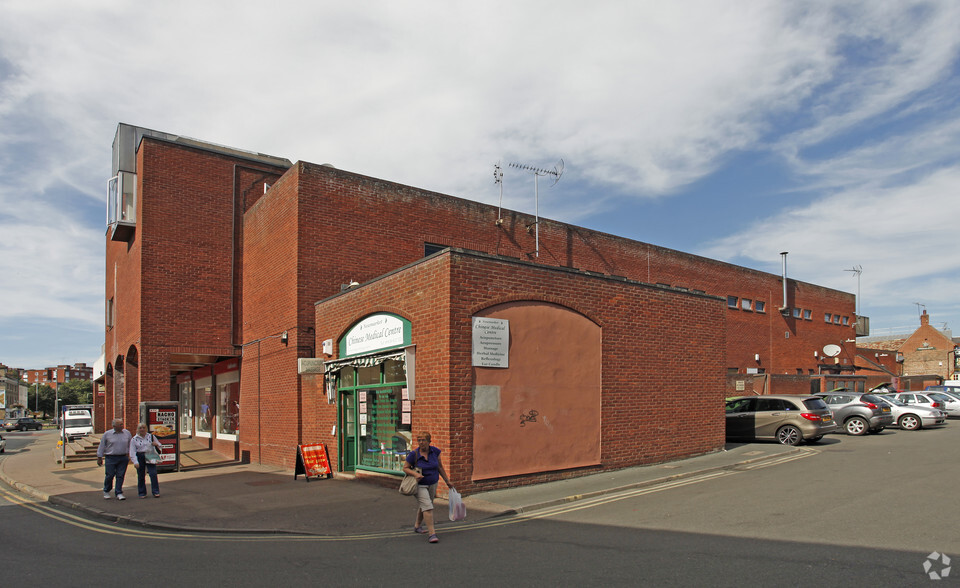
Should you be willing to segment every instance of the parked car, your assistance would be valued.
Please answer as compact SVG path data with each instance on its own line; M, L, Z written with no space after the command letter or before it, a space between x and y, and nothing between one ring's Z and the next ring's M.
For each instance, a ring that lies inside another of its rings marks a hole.
M916 405L907 405L891 395L877 395L882 401L889 404L894 421L899 428L905 430L916 430L943 425L946 421L946 416L939 410Z
M6 431L11 431L15 430L24 431L32 429L38 430L42 430L42 423L31 417L25 417L5 422L4 427Z
M877 433L894 422L890 405L884 402L878 397L872 394L866 394L842 390L836 390L817 394L834 414L834 419L839 427L850 435L863 435L867 433Z
M952 395L944 392L930 392L926 394L933 399L940 401L943 404L942 409L946 412L949 417L960 417L960 399L958 399Z
M4 453L5 451L5 447L6 443L5 439L1 436L0 437L0 453Z
M902 402L909 405L926 406L924 407L940 410L946 415L945 409L943 401L931 396L930 394L918 392L899 392L892 395Z
M803 441L814 442L819 441L826 434L838 430L833 415L821 398L814 396L776 395L737 397L727 400L725 408L726 416L726 435L728 439L749 440L775 440L784 445L797 445Z

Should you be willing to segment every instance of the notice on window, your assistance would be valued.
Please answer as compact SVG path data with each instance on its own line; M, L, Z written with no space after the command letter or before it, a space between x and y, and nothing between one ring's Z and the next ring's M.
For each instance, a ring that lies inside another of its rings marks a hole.
M505 368L509 367L509 321L505 319L499 319L480 317L472 317L472 366L484 367Z

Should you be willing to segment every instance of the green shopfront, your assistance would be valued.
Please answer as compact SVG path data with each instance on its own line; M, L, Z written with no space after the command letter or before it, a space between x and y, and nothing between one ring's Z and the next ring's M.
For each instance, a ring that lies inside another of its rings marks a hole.
M409 321L393 314L377 313L366 317L349 329L339 342L339 359L325 363L325 379L329 398L336 398L338 414L339 471L363 470L389 473L401 473L404 456L413 447L411 429L411 390L407 384L408 363L413 363Z

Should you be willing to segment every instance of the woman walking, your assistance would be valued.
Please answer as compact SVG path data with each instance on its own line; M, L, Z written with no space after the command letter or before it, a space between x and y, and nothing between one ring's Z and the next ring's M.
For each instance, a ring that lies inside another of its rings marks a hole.
M435 531L433 512L433 503L439 478L442 477L449 488L453 488L440 459L440 449L430 445L431 437L430 432L423 432L417 437L418 447L407 454L403 470L407 474L418 478L418 486L416 495L418 506L414 532L429 534L429 543L438 543L438 538ZM421 472L416 472L415 468L420 468Z
M154 497L160 498L160 494L157 473L156 460L147 460L145 455L153 446L159 454L162 446L155 436L147 432L147 427L145 423L139 423L136 435L130 440L129 453L130 457L137 469L138 493L140 498L147 498L145 477L149 472L151 489Z

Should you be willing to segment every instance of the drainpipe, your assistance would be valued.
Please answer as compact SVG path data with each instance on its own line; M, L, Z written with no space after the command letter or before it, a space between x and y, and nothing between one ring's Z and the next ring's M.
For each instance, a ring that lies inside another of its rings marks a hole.
M783 312L786 311L788 307L787 290L787 258L788 252L784 251L779 254L782 256L782 275L783 297L783 301L782 306L779 311Z

